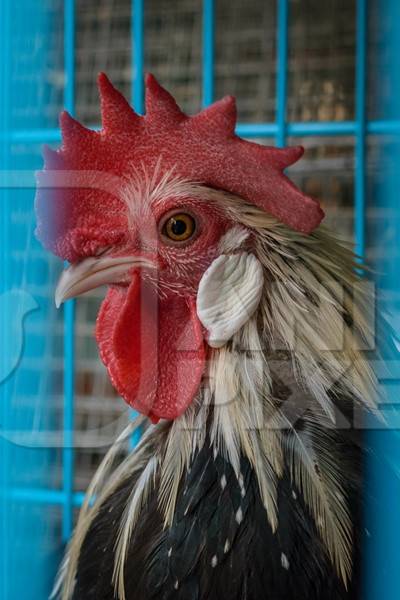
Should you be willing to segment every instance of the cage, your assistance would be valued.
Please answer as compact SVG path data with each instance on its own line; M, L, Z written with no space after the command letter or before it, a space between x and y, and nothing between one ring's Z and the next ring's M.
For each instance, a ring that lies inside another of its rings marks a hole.
M99 359L92 333L103 289L67 304L57 312L51 299L62 265L40 247L34 236L34 170L41 167L41 146L46 143L55 148L59 143L58 114L64 106L87 126L97 127L100 121L96 77L98 71L105 71L141 114L143 110L143 72L153 71L189 115L227 93L237 96L239 112L238 135L265 144L301 143L306 149L305 159L289 171L301 188L321 200L329 225L354 244L361 259L366 259L380 271L379 286L389 294L386 304L396 329L400 328L399 259L400 230L396 164L400 121L395 99L399 91L398 68L399 8L394 0L281 0L266 2L259 0L175 0L99 0L95 3L82 0L2 1L1 6L1 38L2 250L2 293L0 300L3 363L0 370L1 408L2 520L0 540L2 572L2 598L38 600L48 596L63 549L70 536L87 485L106 450L132 415L117 396ZM400 525L390 483L370 468L391 513L379 515L383 537L370 544L371 567L367 588L369 598L398 598L400 586L396 540ZM389 419L395 419L399 374L382 378L391 399ZM400 444L387 434L371 434L377 447L389 445L397 464Z

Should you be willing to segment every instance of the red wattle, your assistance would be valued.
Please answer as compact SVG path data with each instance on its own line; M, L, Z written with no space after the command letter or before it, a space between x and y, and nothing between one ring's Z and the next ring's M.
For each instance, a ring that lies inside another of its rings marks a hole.
M141 278L138 273L134 273L132 282L128 289L110 288L102 305L97 319L96 332L100 355L108 370L112 383L128 404L140 412L147 415L154 421L160 418L173 419L183 413L192 401L199 388L205 364L205 350L202 329L196 313L194 300L176 296L166 300L160 299L154 286Z

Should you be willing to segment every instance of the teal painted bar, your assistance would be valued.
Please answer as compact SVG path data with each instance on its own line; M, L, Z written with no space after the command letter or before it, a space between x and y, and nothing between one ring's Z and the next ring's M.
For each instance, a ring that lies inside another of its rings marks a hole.
M287 90L287 74L288 52L288 30L289 8L289 0L278 0L277 13L277 47L276 72L276 145L280 147L285 146L287 133L286 126Z
M40 488L19 488L15 487L10 490L8 497L9 499L15 502L25 502L52 505L64 505L66 501L66 496L64 490ZM74 492L72 496L72 505L77 508L82 505L85 497L85 492Z
M203 13L202 44L202 105L206 106L210 104L214 101L214 55L215 33L215 9L214 0L203 0Z
M140 114L144 114L144 82L143 78L144 68L144 0L132 0L131 15L131 45L132 53L131 57L133 74L132 79L132 84L131 95L133 106L136 112Z
M387 429L368 432L371 449L368 456L367 471L372 497L367 497L365 516L369 533L365 540L366 555L365 568L365 587L363 599L368 600L400 600L400 559L399 550L400 528L400 467L399 394L400 346L396 349L392 344L391 333L387 331L383 340L379 340L381 352L385 353L388 372L384 387L386 393L385 406L390 406L391 410L385 411ZM368 199L371 206L386 217L374 222L373 217L368 223L366 247L372 246L378 249L378 256L372 263L375 280L379 290L379 310L391 319L396 335L400 336L400 151L400 130L394 127L389 135L375 141L378 157L377 168L369 174L373 196ZM382 31L380 44L376 49L375 61L377 77L374 88L374 104L389 122L397 123L400 116L400 71L399 67L400 45L400 4L398 0L369 0L369 6L374 9L374 26L376 31Z
M13 574L10 543L13 524L12 511L6 497L6 493L10 487L10 446L1 435L0 440L0 598L7 598L10 587L10 578ZM11 43L10 25L11 21L10 2L0 2L0 48L2 60L0 62L0 130L8 132L10 125L10 115L11 79L10 75L11 63L10 51ZM9 190L2 188L0 192L0 229L1 233L0 256L0 293L7 292L11 283L10 273L12 249L10 239ZM9 417L8 396L8 387L1 381L0 390L0 417L1 427L8 428ZM9 143L4 136L0 141L0 156L1 168L7 169L9 165L10 155ZM9 351L9 340L7 335L0 335L0 360L7 356ZM4 333L6 325L6 313L10 311L0 311L0 331Z
M145 107L144 106L144 31L144 0L132 0L131 13L131 42L132 54L131 58L133 67L133 71L131 95L135 111L139 114L144 114ZM137 429L130 438L130 447L134 448L139 441L141 434L141 430ZM137 411L131 410L129 414L133 420L137 415Z
M355 180L354 184L355 188L354 225L355 248L356 254L363 259L365 252L365 237L366 215L365 207L366 195L366 97L367 71L367 0L357 0L356 11L356 64L355 87L355 103L356 125L355 133L356 137L355 150Z
M287 136L294 137L333 136L352 136L356 135L357 129L357 121L310 122L287 122L286 129ZM37 143L53 143L61 141L61 136L58 128L46 129L11 131L7 136L10 141L14 142ZM237 134L244 137L275 137L278 133L278 123L238 123L236 130ZM400 133L400 121L394 120L374 120L366 123L366 133L370 135L388 135ZM0 134L0 141L6 139L6 133ZM92 128L95 129L100 129L100 125Z
M75 300L69 300L64 305L64 399L63 422L64 433L63 440L63 465L62 469L63 477L64 502L62 520L62 535L64 542L69 540L73 527L73 500L74 478L74 413L75 391ZM66 81L64 93L64 106L72 115L75 111L75 0L65 0L64 25L64 65Z
M64 0L64 66L65 78L64 101L65 108L72 113L75 108L75 0Z

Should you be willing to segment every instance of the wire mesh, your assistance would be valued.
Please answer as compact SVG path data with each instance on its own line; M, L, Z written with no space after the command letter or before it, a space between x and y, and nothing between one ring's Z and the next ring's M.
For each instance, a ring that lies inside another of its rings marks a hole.
M143 70L153 70L164 85L173 90L179 103L190 113L200 109L200 98L205 105L228 90L238 96L240 122L237 132L263 143L303 143L307 149L306 158L291 170L291 175L305 190L329 205L329 222L350 239L355 228L359 249L363 249L365 155L364 150L366 127L364 90L366 51L366 23L365 2L344 3L341 10L325 9L315 0L307 0L307 11L302 10L298 1L279 0L276 5L253 0L247 4L205 0L202 7L194 0L181 0L173 5L165 0L155 0L144 8L142 0L101 0L94 6L81 0L64 0L64 66L51 75L52 80L63 83L65 106L87 125L99 125L99 104L95 81L98 70L106 70L116 85L135 103L138 110L143 111ZM94 322L104 291L99 290L79 300L75 316L73 303L68 303L64 313L65 334L64 351L64 435L63 466L64 534L67 539L72 526L72 505L77 502L75 493L84 490L104 451L128 418L128 410L118 400L99 361L93 335ZM44 141L59 134L48 131L36 133ZM345 32L339 49L337 42L337 32ZM60 103L59 88L55 105ZM314 15L314 26L310 21L310 15Z

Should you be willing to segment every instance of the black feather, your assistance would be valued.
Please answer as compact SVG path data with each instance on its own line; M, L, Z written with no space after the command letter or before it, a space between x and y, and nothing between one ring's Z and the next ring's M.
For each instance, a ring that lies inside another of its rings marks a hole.
M360 519L361 453L358 447L338 434L337 452L347 459L342 464L358 464L357 473L348 473L348 488L356 534L353 578L347 591L336 575L317 532L314 522L287 474L280 481L278 493L279 525L275 534L271 529L260 497L257 479L247 459L241 459L241 476L238 480L230 464L220 455L215 456L208 442L196 455L180 487L174 519L171 527L163 529L163 520L158 508L157 489L151 495L132 536L125 572L126 595L128 600L216 600L224 597L234 600L354 600L359 597L359 546L358 533L361 529ZM111 600L115 598L111 582L114 559L114 547L120 518L135 480L127 480L105 503L91 527L83 544L78 566L74 600Z

